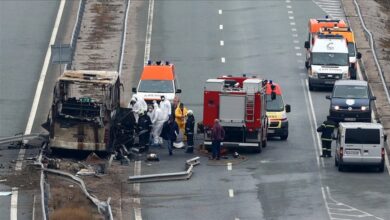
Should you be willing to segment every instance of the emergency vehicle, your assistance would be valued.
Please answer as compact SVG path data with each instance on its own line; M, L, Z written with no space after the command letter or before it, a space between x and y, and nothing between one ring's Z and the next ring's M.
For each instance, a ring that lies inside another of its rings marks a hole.
M308 70L309 91L317 87L333 87L335 81L341 79L350 79L349 64L349 56L347 44L346 40L343 36L339 35L332 35L316 34L313 39L313 46L310 48L308 44L305 44L305 46L309 51L305 65Z
M267 116L269 120L268 129L268 137L274 137L276 136L281 138L281 140L286 140L288 137L288 128L289 126L287 117L287 113L291 111L291 106L287 104L285 105L283 100L281 87L276 83L269 81L266 86L266 96L267 100L266 106Z
M339 27L343 28L347 27L347 25L343 20L337 19L330 19L327 17L324 19L309 19L308 26L308 39L305 43L305 48L307 43L308 49L310 49L312 45L313 47L314 41L314 37L319 33L322 28L326 28Z
M260 153L267 143L267 136L268 120L266 114L266 81L258 78L249 78L244 75L240 77L224 76L214 79L208 79L205 84L204 91L203 128L204 132L204 146L211 146L212 142L211 137L211 130L214 124L214 119L219 119L221 125L225 131L225 138L221 145L225 147L241 148L245 147L252 148L255 152Z
M357 74L357 60L362 58L361 57L361 53L356 51L357 49L356 45L353 31L348 27L343 27L345 28L339 27L333 27L329 28L328 27L324 28L321 28L320 33L325 34L341 35L342 36L346 39L349 55L350 70L349 70L351 75L351 79L356 79L357 77L356 72Z
M165 96L165 98L173 103L178 99L177 94L181 93L181 89L179 89L176 77L174 65L167 61L165 62L157 61L153 63L149 60L148 63L143 69L137 88L132 88L133 93L136 93L138 97L143 98L150 105L154 100L160 102L161 96Z

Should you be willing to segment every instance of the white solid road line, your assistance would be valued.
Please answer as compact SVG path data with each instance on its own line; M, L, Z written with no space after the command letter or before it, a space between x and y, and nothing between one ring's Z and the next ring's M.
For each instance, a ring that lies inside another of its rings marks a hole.
M145 44L144 61L144 65L147 63L150 58L151 39L153 23L154 11L154 0L149 0L148 16L147 25L146 35Z
M331 216L329 207L325 192L324 187L321 187L322 196L326 207L327 213L329 217L329 219L333 220Z
M302 79L302 85L304 90L304 94L306 102L307 103L309 103L309 105L306 105L311 129L312 130L312 134L313 143L315 151L317 164L318 167L324 166L324 162L323 160L319 158L320 154L321 151L319 151L318 142L316 134L314 134L318 132L314 132L313 131L315 131L316 125L315 120L315 116L313 115L313 111L311 98L309 98L309 96L310 92L307 90L306 81Z
M32 127L35 119L38 106L41 95L43 88L43 86L47 72L50 63L51 53L51 45L55 43L55 41L58 31L63 12L66 0L61 0L57 14L57 15L54 26L48 46L43 66L41 71L40 76L34 98L30 113L27 124L24 134L26 135L31 134ZM21 170L23 158L25 153L25 149L21 149L19 152L18 156L18 160L15 167L15 170Z
M134 183L133 185L133 189L134 195L137 195L133 199L134 210L135 220L142 220L141 204L139 196L138 196L140 193L140 183ZM134 167L134 175L140 175L141 173L141 161L136 161Z
M13 187L12 189L11 204L10 216L10 220L17 220L17 210L18 194L18 189L17 187Z

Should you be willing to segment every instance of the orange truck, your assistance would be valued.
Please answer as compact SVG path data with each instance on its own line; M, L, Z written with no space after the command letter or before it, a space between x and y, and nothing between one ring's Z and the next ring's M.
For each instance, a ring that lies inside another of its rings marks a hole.
M356 79L357 77L356 72L357 74L357 60L362 58L361 57L361 53L356 51L358 50L357 49L354 34L352 30L348 27L324 27L320 29L320 33L324 34L335 35L340 35L344 37L346 39L348 48L349 57L350 67L349 71L351 76L351 79Z
M181 89L179 89L178 83L176 77L175 70L175 66L167 61L166 62L158 61L154 63L148 60L148 64L144 66L137 88L132 88L132 92L137 94L137 96L143 98L149 105L155 100L160 102L161 96L165 96L165 98L173 103L178 100L178 94L181 93Z

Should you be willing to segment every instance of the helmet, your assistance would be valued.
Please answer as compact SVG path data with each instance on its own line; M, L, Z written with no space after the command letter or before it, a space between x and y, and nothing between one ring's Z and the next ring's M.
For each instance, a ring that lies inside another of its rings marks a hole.
M187 113L189 115L193 115L193 111L192 110L188 110Z

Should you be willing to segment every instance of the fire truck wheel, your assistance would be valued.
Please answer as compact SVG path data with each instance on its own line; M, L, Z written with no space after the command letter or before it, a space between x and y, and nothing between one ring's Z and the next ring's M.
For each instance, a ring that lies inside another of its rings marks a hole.
M257 146L254 150L254 153L261 153L262 151L262 147L260 143L259 142L258 148Z

